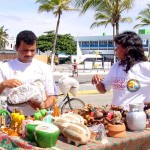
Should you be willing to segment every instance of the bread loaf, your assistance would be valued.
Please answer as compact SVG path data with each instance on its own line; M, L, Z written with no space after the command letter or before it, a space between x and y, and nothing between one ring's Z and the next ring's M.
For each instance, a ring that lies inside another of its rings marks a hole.
M63 128L63 124L66 123L70 122L70 119L68 118L63 117L59 117L53 122L54 124L55 125L59 128L60 132L61 132Z
M66 123L65 125L64 123L64 127L62 131L62 132L67 139L67 140L69 144L72 140L74 142L77 147L79 144L86 144L90 139L91 133L89 129L84 125L79 123Z
M77 114L73 113L65 113L67 114L63 114L62 117L64 117L70 119L70 122L77 123L85 124L84 123L84 118L81 116Z
M73 123L79 123L84 124L84 121L83 117L77 114L69 113L65 113L67 114L64 114L59 117L54 117L54 125L56 125L58 127L61 132L63 128L63 124L66 123L72 122Z

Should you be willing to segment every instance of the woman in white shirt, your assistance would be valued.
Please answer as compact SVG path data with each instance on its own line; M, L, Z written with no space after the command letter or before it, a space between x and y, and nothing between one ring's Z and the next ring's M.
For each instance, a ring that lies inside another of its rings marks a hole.
M113 65L105 79L100 75L98 74L94 75L92 79L92 84L95 84L97 89L100 93L104 93L112 89L113 91L112 104L114 105L121 106L125 107L123 108L128 110L129 104L134 103L142 102L146 102L150 101L150 91L149 93L150 85L150 64L145 56L141 38L134 32L130 31L126 31L114 37L115 45L116 45L115 54L119 61L114 64Z

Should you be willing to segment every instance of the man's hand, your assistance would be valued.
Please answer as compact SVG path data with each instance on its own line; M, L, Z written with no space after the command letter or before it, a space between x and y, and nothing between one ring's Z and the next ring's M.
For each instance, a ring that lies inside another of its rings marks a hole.
M12 79L8 80L4 80L4 81L0 83L0 95L5 89L6 88L12 88L22 85L22 82L20 80L16 79Z
M39 108L40 110L41 106L41 102L38 102L38 99L37 101L35 100L29 100L28 103L33 109Z
M47 108L45 109L52 107L54 104L55 103L57 102L57 98L59 97L55 96L47 96L47 99L45 101L41 102L40 102L37 100L38 101L34 100L29 100L28 103L31 107L35 109L38 108L40 108L38 109L45 107L43 108Z
M20 80L16 79L8 79L10 80L6 80L1 83L1 84L3 87L4 88L12 88L22 85L22 82Z

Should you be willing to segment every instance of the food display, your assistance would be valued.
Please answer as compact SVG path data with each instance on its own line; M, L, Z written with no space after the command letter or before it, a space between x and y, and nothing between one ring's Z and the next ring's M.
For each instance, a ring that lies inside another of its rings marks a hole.
M110 105L102 106L98 106L94 107L90 104L87 105L82 109L75 110L74 113L76 113L80 115L84 118L84 124L88 126L91 126L96 125L101 123L105 125L106 129L107 128L107 124L109 123L114 124L120 124L125 123L125 119L127 111L123 110L123 108L118 106Z
M55 146L58 139L59 139L59 135L63 136L69 144L73 144L77 146L83 145L89 142L93 142L95 143L100 142L103 144L108 143L107 136L118 138L126 137L126 130L137 131L137 127L144 131L146 124L146 120L150 113L150 107L142 105L132 104L130 108L129 112L125 110L120 106L111 105L99 106L92 106L91 104L87 104L81 109L77 109L61 115L54 115L53 112L48 112L45 108L36 109L33 117L31 116L25 117L22 113L22 111L15 108L11 114L7 114L4 110L0 110L0 114L1 132L5 133L11 136L20 136L26 140L26 139L31 142L36 142L37 146L42 148L46 148ZM11 119L10 124L6 124L6 115L2 114L5 112ZM135 118L142 118L138 120L138 124L135 128L134 126ZM142 120L145 114L145 121L142 122L143 127L140 124ZM132 127L129 126L132 125Z

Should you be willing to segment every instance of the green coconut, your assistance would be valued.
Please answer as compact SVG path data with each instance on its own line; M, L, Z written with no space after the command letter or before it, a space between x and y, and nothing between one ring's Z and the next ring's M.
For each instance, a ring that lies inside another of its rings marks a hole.
M50 148L56 145L57 140L60 133L59 128L56 126L52 124L40 124L42 125L38 125L35 129L35 133L34 131L35 137L35 139L38 146L42 148Z
M35 142L34 132L36 127L43 122L40 121L34 121L30 123L25 126L26 131L28 140L32 142Z

